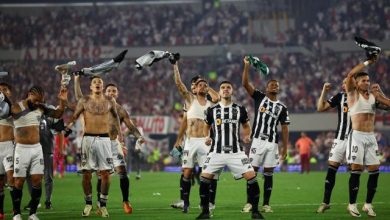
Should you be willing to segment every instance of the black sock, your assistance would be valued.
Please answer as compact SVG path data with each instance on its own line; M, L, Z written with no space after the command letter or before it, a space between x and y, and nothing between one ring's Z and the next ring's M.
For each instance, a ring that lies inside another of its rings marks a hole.
M323 203L328 204L330 203L331 194L335 184L336 175L338 168L339 167L335 167L330 165L328 167L327 175L325 181L325 189L324 194Z
M120 186L122 194L123 202L128 201L129 201L128 196L129 198L129 179L126 173L121 173L119 174L120 182Z
M0 191L0 213L3 214L4 214L4 200L5 194L4 196L4 191Z
M102 181L100 176L98 176L97 185L97 201L100 201L101 187L101 183Z
M247 203L251 203L248 192L248 190L247 190ZM249 185L247 181L246 184L247 188L248 189L249 189Z
M183 192L184 188L183 181L183 173L180 178L180 199L183 200L184 200Z
M263 206L265 205L269 205L269 202L272 190L273 184L273 172L264 172L263 176L264 178L264 191Z
M92 195L89 195L85 196L85 203L88 205L92 205ZM98 200L99 202L99 199Z
M213 204L215 204L216 193L217 189L217 180L213 179L210 181L209 198L209 202Z
M210 190L211 180L203 177L200 177L200 187L199 191L201 203L203 213L204 212L208 212L209 210L209 206Z
M106 207L107 202L108 198L108 195L101 194L100 197L100 207Z
M379 174L379 170L374 170L376 171L369 171L369 176L367 184L367 190L366 203L367 203L371 204L374 196L375 195L378 181Z
M191 185L191 179L188 179L183 176L182 181L183 179L183 196L184 204L185 206L189 206L189 200Z
M349 181L349 203L351 204L355 204L357 199L357 196L359 188L360 180L360 176L362 171L360 170L352 170L351 173Z
M37 210L38 204L39 204L42 193L42 188L40 186L36 187L33 186L32 188L31 195L31 200L30 215L35 214Z
M18 189L14 187L13 190L13 205L14 215L21 214L21 209L20 211L21 204L23 193L22 189Z
M258 206L260 194L260 189L257 181L257 177L255 177L247 181L247 193L250 203L251 205L252 203L252 212L258 212Z

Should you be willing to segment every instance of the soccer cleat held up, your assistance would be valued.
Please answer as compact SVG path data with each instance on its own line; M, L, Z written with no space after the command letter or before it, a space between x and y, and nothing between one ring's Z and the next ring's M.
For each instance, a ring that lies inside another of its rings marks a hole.
M355 42L358 46L362 48L366 51L366 55L368 59L371 59L376 56L380 54L381 50L381 48L374 43L372 42L370 42L363 38L356 36L355 38Z

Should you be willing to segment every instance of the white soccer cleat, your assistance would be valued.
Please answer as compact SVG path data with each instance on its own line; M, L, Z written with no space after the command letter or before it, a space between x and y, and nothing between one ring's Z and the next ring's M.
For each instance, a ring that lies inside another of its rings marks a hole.
M22 220L21 214L18 214L12 217L14 218L11 219L16 220Z
M214 205L216 204L210 203L209 204L209 209L210 211L214 210L216 206Z
M362 208L363 211L367 213L368 216L372 217L376 217L376 213L374 212L372 204L367 203L366 202Z
M82 216L85 217L90 216L91 211L92 209L92 205L87 204L86 206L85 204L85 207L82 213Z
M317 213L323 213L328 209L330 209L330 205L325 203L322 203L317 210Z
M247 213L251 212L252 208L252 205L250 203L246 203L248 204L245 204L241 211L243 213Z
M101 207L100 209L101 215L100 216L104 218L108 218L109 216L109 215L108 211L106 207Z
M184 205L184 201L182 200L180 200L176 202L172 204L171 203L171 207L177 209L183 209Z
M39 220L39 219L36 214L33 214L29 216L28 220Z
M273 213L273 211L271 207L272 206L266 205L262 206L262 207L260 211L266 213Z
M355 217L361 217L361 215L358 210L356 202L355 204L349 204L347 208L347 209L352 216Z

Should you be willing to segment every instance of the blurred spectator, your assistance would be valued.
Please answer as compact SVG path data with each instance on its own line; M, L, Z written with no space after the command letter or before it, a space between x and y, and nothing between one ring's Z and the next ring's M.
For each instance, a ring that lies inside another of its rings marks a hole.
M300 157L301 170L301 174L302 174L306 171L308 174L310 171L310 164L311 148L315 146L315 144L311 138L307 136L305 132L301 132L301 137L296 141L295 146L298 149Z

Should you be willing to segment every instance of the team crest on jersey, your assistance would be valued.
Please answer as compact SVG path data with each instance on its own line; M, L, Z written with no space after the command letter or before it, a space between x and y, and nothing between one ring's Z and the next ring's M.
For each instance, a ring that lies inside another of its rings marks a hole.
M251 153L254 154L256 153L256 148L251 148Z
M280 111L280 107L277 105L273 108L275 108L275 111L276 113Z
M216 118L216 123L217 125L221 125L222 123L222 121L219 117L217 120Z
M347 106L344 106L343 108L343 112L348 112L348 110L349 110Z
M266 111L265 107L261 106L259 110L261 112L265 112Z
M352 160L356 160L356 156L352 156Z

